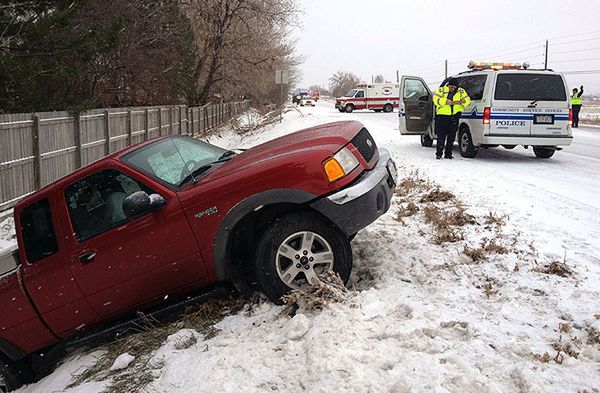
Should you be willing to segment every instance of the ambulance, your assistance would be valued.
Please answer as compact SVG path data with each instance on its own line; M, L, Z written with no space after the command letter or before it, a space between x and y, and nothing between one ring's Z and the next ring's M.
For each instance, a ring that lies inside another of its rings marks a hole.
M547 69L529 69L528 63L469 62L469 70L454 76L469 95L472 101L465 109L459 121L458 135L457 139L461 156L471 158L476 156L479 149L502 146L507 149L512 149L520 144L526 148L531 146L536 157L541 158L551 158L555 152L572 143L572 112L570 108L568 86L563 74ZM415 76L403 76L400 85L400 95L402 99L399 111L399 132L404 135L415 134L421 135L421 144L425 147L431 147L435 138L433 93L423 79Z
M360 84L355 88L351 90L342 97L336 98L335 108L342 112L352 113L354 110L365 109L373 110L376 112L392 112L394 108L398 108L400 100L399 97L399 89L400 85L396 83L372 83L370 84Z

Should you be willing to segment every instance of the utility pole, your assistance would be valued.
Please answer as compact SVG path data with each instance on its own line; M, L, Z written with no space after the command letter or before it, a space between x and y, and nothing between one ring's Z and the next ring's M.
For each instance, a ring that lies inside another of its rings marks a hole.
M545 43L545 60L544 69L548 69L548 40L546 40Z
M400 81L399 74L399 70L397 70L396 73L397 79L397 83L401 82Z
M445 80L448 76L448 61L446 58L445 63Z

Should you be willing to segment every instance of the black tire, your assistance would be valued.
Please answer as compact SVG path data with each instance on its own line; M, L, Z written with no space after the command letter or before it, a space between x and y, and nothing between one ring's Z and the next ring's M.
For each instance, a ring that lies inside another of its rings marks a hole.
M537 158L546 159L551 158L554 154L555 150L554 149L538 147L533 147L533 149L534 153Z
M347 104L345 107L345 112L348 113L352 113L354 109L354 106L351 104Z
M12 391L18 389L23 383L21 379L19 378L22 373L15 367L11 365L7 362L4 359L0 358L0 392L3 393Z
M505 149L509 149L510 150L515 148L517 146L515 145L502 145Z
M344 108L338 108L338 109L340 113L344 113L345 112Z
M421 141L421 145L424 147L432 147L433 145L433 139L427 134L421 134L421 138L420 136Z
M294 288L288 285L281 275L292 268L293 272L287 275L288 281L298 286L307 285L308 279L304 269L312 274L321 274L318 270L326 268L320 265L313 265L310 258L328 254L328 260L332 257L333 271L339 274L344 283L348 281L352 267L352 252L349 240L339 229L316 213L298 212L285 215L273 221L259 237L255 257L255 272L258 283L262 291L269 299L278 304L282 304L281 297ZM308 248L303 249L303 241L310 232L310 251L304 253ZM282 253L288 253L291 258L286 257Z
M383 110L385 113L389 113L393 111L393 106L390 104L385 104L383 108Z
M478 149L473 145L471 135L467 128L462 128L459 133L459 146L460 152L462 157L469 158L473 158L477 155Z

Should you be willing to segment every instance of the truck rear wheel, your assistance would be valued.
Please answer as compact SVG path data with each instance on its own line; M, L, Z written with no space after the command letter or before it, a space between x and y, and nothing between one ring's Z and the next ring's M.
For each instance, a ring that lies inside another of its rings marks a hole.
M2 393L9 392L15 390L20 387L23 383L19 380L19 372L8 363L0 358L0 392Z
M385 104L383 108L383 111L386 113L392 112L393 110L393 106L390 104Z
M421 141L421 145L424 147L432 147L433 145L433 139L427 134L421 134L421 138L420 136Z
M347 106L346 104L345 111L346 113L350 113L353 112L354 108L354 106L350 104L348 104Z
M281 297L293 289L297 289L312 284L319 276L330 269L339 274L344 283L348 282L352 266L352 252L349 240L340 230L317 214L303 212L289 214L281 217L272 222L260 236L255 256L255 270L258 283L264 294L275 303L281 304Z
M459 133L459 144L461 156L467 158L474 158L477 154L478 150L473 144L471 135L468 128L462 128Z
M537 147L533 147L534 155L538 158L546 159L552 157L555 151L554 149L548 148Z

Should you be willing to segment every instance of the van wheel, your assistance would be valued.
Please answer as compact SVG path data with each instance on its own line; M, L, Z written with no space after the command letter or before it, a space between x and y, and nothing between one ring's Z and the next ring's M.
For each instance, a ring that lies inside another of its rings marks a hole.
M515 145L502 145L505 149L509 149L510 150L515 148L517 146Z
M471 136L469 130L466 128L462 128L459 133L459 144L461 156L467 158L473 158L477 155L478 149L473 145Z
M545 148L537 147L533 147L534 155L538 158L546 159L552 157L555 151L554 149Z
M5 359L0 359L0 392L2 393L9 392L15 390L24 384L20 381L19 376L20 372L15 369L8 363L3 360Z
M393 106L390 104L385 104L383 108L383 111L386 113L392 112L393 110Z
M350 113L353 112L354 108L354 106L350 104L348 104L347 106L346 104L345 111L346 113Z
M309 285L326 271L331 270L339 274L344 283L348 282L352 266L352 252L349 239L335 226L328 222L316 213L297 212L283 216L273 221L261 235L259 239L255 256L255 270L258 283L264 294L275 303L282 304L281 297L293 289L297 289Z
M421 145L424 147L432 147L433 145L433 139L427 134L421 134L421 138L420 136L421 141Z

